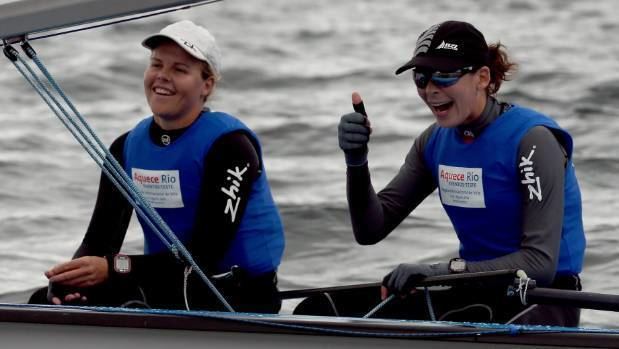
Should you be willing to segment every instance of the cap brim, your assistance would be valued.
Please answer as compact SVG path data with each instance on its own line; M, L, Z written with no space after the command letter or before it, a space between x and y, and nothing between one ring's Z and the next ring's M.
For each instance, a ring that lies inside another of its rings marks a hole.
M420 68L432 70L436 71L449 72L454 71L469 65L468 63L463 60L457 58L451 57L444 57L436 56L432 57L428 56L417 56L412 59L408 62L396 70L395 75L399 74L407 70L414 68Z
M403 72L407 70L412 69L414 66L413 59L412 59L406 63L402 66L396 70L395 74L398 75Z
M162 41L170 41L174 42L192 56L199 60L204 61L208 63L208 61L205 57L200 55L197 51L194 51L186 47L184 43L176 38L172 36L165 35L165 34L158 33L150 36L144 39L141 44L146 48L151 49L151 50L155 48L160 45Z
M142 46L146 48L153 49L157 47L163 40L173 40L173 39L165 35L163 35L158 33L149 36L142 41Z

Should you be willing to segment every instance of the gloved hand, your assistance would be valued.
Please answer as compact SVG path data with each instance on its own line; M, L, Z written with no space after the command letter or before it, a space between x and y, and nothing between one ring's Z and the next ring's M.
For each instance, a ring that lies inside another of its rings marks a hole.
M401 264L383 278L382 285L387 289L388 293L393 293L399 295L406 295L410 293L414 287L416 285L425 278L431 276L436 276L449 274L448 263L436 263L434 264Z
M85 303L87 301L87 297L84 293L84 291L74 287L68 287L57 283L49 282L47 290L47 300L52 304L58 305L62 304L69 305L77 305Z
M338 127L338 138L340 148L344 151L346 162L348 166L359 166L365 164L367 160L369 137L371 133L371 127L369 121L366 116L361 97L355 92L352 97L353 105L355 112L346 114L342 116Z

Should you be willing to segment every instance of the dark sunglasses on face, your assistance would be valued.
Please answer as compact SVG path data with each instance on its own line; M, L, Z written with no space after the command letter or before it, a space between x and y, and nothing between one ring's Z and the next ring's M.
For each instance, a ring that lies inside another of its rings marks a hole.
M460 78L466 74L475 71L474 66L469 66L457 70L452 72L444 72L425 70L421 69L417 70L413 70L413 79L415 84L418 88L423 89L427 86L430 81L436 86L440 88L443 88L451 86L457 83Z

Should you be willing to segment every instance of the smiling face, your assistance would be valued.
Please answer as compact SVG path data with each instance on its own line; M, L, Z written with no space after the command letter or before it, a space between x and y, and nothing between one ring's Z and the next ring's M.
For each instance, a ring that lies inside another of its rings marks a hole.
M214 86L214 80L212 76L205 79L202 74L204 63L189 54L174 42L166 40L154 48L151 53L150 63L144 74L144 87L147 100L157 124L164 129L168 130L181 128L190 125L199 115L203 107L205 99L211 92Z
M441 88L437 87L431 80L425 88L417 88L418 93L421 98L431 110L435 117L439 126L444 127L454 127L472 122L480 116L485 106L487 95L486 91L490 78L490 73L488 67L483 67L476 71L464 75L453 85Z

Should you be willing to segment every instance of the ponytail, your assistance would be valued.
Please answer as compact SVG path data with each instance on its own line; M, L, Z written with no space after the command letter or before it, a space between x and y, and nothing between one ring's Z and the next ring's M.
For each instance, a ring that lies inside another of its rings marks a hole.
M488 66L490 70L490 82L486 90L489 96L497 93L503 81L509 81L516 69L517 64L510 61L504 46L499 41L498 43L489 45L488 50Z

